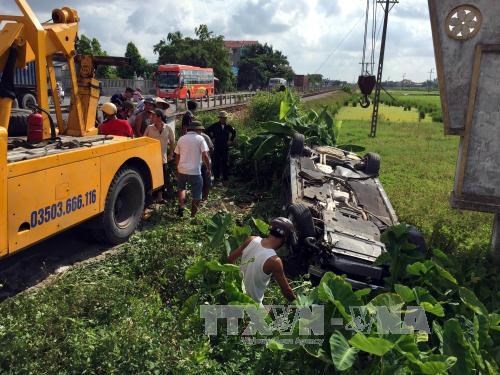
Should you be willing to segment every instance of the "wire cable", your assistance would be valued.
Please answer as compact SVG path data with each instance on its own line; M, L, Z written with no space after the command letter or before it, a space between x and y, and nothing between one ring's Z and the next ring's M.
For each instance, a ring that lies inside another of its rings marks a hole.
M366 53L367 36L368 32L368 28L369 10L370 0L367 0L365 20L365 26L363 42L363 53L362 60L361 75L363 75L367 69L365 69L366 63L365 57Z
M352 27L347 33L344 37L339 43L331 52L327 57L320 65L316 70L315 73L318 73L321 69L323 67L333 54L333 53L337 51L343 43L350 35L355 28L364 16L364 13L353 25Z

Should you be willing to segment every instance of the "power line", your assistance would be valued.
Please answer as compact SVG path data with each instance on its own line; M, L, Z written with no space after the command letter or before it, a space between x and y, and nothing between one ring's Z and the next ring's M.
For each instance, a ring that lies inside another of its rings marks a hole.
M353 25L352 27L340 42L331 52L327 57L321 64L315 72L316 73L318 73L321 69L323 67L333 54L343 43L349 36L361 20L364 16L364 13Z

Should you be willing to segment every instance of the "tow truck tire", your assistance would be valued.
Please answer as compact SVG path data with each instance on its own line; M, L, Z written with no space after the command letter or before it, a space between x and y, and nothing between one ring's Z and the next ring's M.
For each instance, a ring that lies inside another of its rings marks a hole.
M125 242L136 229L143 214L145 198L145 190L144 183L139 172L132 168L124 166L116 174L109 188L105 203L104 211L98 219L98 223L94 223L94 235L97 240L106 242L113 245ZM96 224L100 224L99 228Z
M33 111L20 109L16 108L11 110L11 113L9 121L9 126L8 130L9 136L26 136L27 132L28 124L28 117Z
M369 152L363 157L364 161L364 172L369 175L378 175L380 168L380 164L381 160L380 156L376 153Z
M287 207L287 215L294 225L297 239L299 243L308 237L315 237L316 233L312 216L309 208L302 204L293 204Z
M27 93L23 95L21 101L21 107L27 109L29 109L31 105L36 105L37 103L35 96L29 93Z
M304 148L305 139L304 135L299 133L295 133L292 137L292 139L290 145L290 156L294 157L302 155Z

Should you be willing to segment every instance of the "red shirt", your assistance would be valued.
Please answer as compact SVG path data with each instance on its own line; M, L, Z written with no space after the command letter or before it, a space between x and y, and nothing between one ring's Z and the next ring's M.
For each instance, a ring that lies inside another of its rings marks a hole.
M129 137L133 137L133 132L132 128L127 120L115 119L106 121L99 126L99 134L105 135L109 135Z

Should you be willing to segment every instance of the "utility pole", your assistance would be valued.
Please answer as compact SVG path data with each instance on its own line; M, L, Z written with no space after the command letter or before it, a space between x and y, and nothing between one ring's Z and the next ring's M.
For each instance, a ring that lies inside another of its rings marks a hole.
M432 82L432 76L434 68L430 68L432 69L428 72L429 74L428 90L428 93L430 93L430 89Z
M377 4L385 4L384 13L384 18L383 29L379 59L377 74L377 79L375 87L375 93L373 103L373 110L371 124L370 137L375 137L377 128L379 105L381 86L384 59L388 20L389 12L395 4L400 2L397 0L377 0Z

